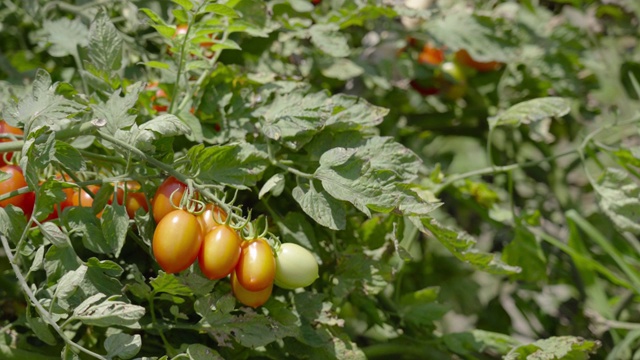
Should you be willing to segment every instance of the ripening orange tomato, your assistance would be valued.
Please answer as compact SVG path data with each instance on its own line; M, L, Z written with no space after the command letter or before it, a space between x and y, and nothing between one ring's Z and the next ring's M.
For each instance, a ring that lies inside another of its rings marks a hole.
M480 72L487 72L494 71L498 69L502 66L502 63L496 61L482 62L474 60L466 49L461 49L455 53L455 58L457 62L461 64L474 69Z
M136 181L129 181L126 183L127 189L127 194L125 199L125 193L123 187L118 187L116 190L116 197L118 204L125 206L129 218L133 219L137 210L141 208L148 212L148 206L145 194L140 191L141 185Z
M241 253L241 245L242 241L236 231L227 225L218 225L206 234L199 253L198 262L201 270L204 275L211 280L220 279L229 275L234 269L238 263Z
M444 62L445 58L444 51L441 49L434 47L429 44L425 44L418 58L418 63L422 64L426 64L436 66Z
M247 306L255 308L262 305L267 302L272 292L273 288L273 284L269 285L265 289L258 291L250 291L243 287L238 278L236 272L232 272L231 281L232 291L237 300L241 303Z
M227 216L226 212L217 205L210 203L205 206L205 210L197 216L199 224L201 225L204 235L220 224L218 221L224 222L226 220Z
M23 135L23 131L16 127L11 126L4 121L5 120L0 120L0 135ZM8 164L5 161L5 157L3 153L0 153L0 166L4 166ZM7 137L1 137L0 142L8 142L12 140ZM6 159L10 161L13 156L13 153L6 153Z
M19 166L13 165L7 165L0 167L0 171L10 174L9 178L0 182L0 195L3 195L27 186L22 170ZM33 191L25 193L0 201L0 207L7 207L8 205L12 205L21 208L25 215L28 217L32 214L35 201L35 195Z
M155 230L152 242L153 254L161 268L168 273L177 273L186 269L194 262L197 257L203 241L203 235L195 215L188 212L186 210L178 209L171 212L164 216L158 224Z
M272 285L275 279L276 263L272 249L265 239L253 239L255 240L245 241L241 244L242 250L238 263L235 270L240 284L246 289L250 291L258 291L263 290Z

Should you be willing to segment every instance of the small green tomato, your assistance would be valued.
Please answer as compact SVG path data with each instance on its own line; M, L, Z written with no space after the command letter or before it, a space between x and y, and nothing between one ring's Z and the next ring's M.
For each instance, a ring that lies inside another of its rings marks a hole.
M319 277L318 272L318 264L313 254L303 247L293 243L285 243L280 246L276 259L276 265L275 284L280 287L286 289L292 289L309 286Z

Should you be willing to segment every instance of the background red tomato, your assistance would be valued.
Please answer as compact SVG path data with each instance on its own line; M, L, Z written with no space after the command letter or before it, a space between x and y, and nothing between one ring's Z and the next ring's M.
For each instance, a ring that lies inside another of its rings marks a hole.
M22 170L19 166L13 165L6 165L1 167L0 166L0 171L11 174L10 178L0 182L0 196L27 186ZM22 194L0 201L0 207L6 207L9 205L13 205L19 207L29 217L33 211L35 196L34 192L27 192L29 193Z
M242 243L242 252L236 268L236 272L238 280L243 287L250 291L259 291L271 286L274 281L275 277L276 264L273 252L266 240L262 239L249 240Z
M177 273L186 269L194 262L197 257L203 241L203 234L195 216L187 211L178 209L171 212L162 218L155 230L152 243L153 253L158 263L162 269L168 273Z
M140 191L141 186L138 182L134 181L130 181L126 183L127 190L126 199L124 188L120 185L116 190L116 197L118 204L125 206L129 218L134 218L137 210L141 208L148 212L148 206L145 194Z
M455 53L455 58L457 62L461 64L474 69L480 72L486 72L493 71L498 69L503 65L499 62L493 61L486 62L482 62L474 60L469 53L465 49L461 49Z

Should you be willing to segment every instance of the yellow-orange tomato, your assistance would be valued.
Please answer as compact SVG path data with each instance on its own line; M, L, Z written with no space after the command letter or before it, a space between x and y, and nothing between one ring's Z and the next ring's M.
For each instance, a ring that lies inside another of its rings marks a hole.
M197 257L203 241L203 234L195 216L185 210L179 209L171 212L162 218L155 230L152 243L153 253L160 267L169 274L173 273L177 273L186 269L194 262Z
M418 58L418 63L423 64L427 64L435 66L441 64L445 59L444 51L441 49L432 46L428 44L425 44Z
M208 278L212 280L223 278L230 274L236 266L240 258L242 241L235 230L226 225L218 225L206 234L199 253L198 262L202 273Z
M202 229L204 234L206 234L221 223L217 222L219 221L225 222L227 216L226 212L219 207L209 202L206 206L204 211L197 216L198 221Z
M250 291L258 291L263 290L269 287L273 284L275 277L276 264L274 255L272 249L265 239L256 239L249 241L242 242L242 252L235 271L238 277L239 283L246 289Z
M273 284L270 285L264 289L259 291L252 291L248 290L242 286L239 281L237 276L235 272L233 272L231 278L232 291L237 300L244 305L249 306L255 308L262 305L267 302L272 292Z
M140 191L140 184L135 181L130 181L126 183L127 189L126 199L125 196L124 190L121 186L116 189L116 197L118 204L125 206L129 218L134 218L135 214L138 209L142 208L146 211L148 211L148 205L144 193Z
M23 135L23 131L21 129L8 125L4 120L0 120L0 135ZM6 165L5 158L1 152L0 155L0 166ZM7 142L12 140L8 137L4 137L4 136L0 138L0 142ZM8 161L12 159L13 153L8 153L6 157Z

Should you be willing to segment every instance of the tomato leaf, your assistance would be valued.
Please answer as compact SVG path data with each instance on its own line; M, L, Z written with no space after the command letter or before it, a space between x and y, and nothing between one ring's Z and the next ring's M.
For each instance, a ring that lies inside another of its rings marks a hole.
M346 38L342 33L338 32L339 26L332 24L317 24L310 27L308 31L311 38L311 42L322 51L328 55L335 57L346 57L350 55L350 49Z
M100 128L100 131L105 131L110 134L115 134L117 130L129 128L135 123L135 115L130 113L130 109L134 106L140 93L144 88L144 82L138 82L128 87L125 95L121 97L122 89L119 89L112 94L107 101L91 105L95 117L106 120L105 126Z
M193 147L188 151L187 156L191 162L191 172L197 174L198 178L204 181L212 181L242 189L250 186L254 186L259 179L269 163L267 154L249 143L238 143L226 145L207 147L201 144Z
M341 230L345 228L346 224L346 211L343 203L335 199L324 190L318 191L310 184L296 186L292 191L292 195L301 207L304 212L320 225L336 230Z
M140 351L142 344L141 336L139 334L131 335L123 333L116 333L107 337L104 343L104 347L107 352L107 356L110 358L115 358L128 359L132 358Z
M639 223L640 219L640 188L633 179L631 179L625 171L615 168L607 168L605 173L594 187L598 196L598 201L602 210L613 222L617 227L624 231L629 231L640 235L640 227Z
M492 128L506 125L516 127L525 124L531 126L533 132L536 132L545 139L549 139L548 128L540 127L542 122L554 117L562 117L569 113L570 109L568 101L559 97L547 97L545 98L539 98L526 101L517 104L496 116L489 118L489 124Z
M139 327L138 321L145 313L145 308L137 305L128 304L124 302L107 299L105 294L98 293L89 297L82 303L77 306L73 312L73 317L87 325L106 327L115 325L134 328Z
M218 14L216 15L221 15L225 17L232 18L237 18L238 14L230 7L225 5L219 4L209 4L204 8L204 12Z
M523 270L519 273L513 275L518 279L526 281L536 281L547 278L547 262L546 257L541 247L538 239L529 231L523 227L517 227L515 230L515 236L508 245L504 248L502 258L508 264L519 266Z
M521 345L519 341L507 335L483 330L475 329L468 332L444 334L443 338L444 344L452 351L460 355L468 357L478 353L489 352L505 355L513 348Z
M157 139L163 137L168 137L189 134L191 131L188 126L174 115L168 114L163 114L139 126L137 133L134 131L133 141L136 147L144 151L153 151L154 149L153 142Z
M465 232L455 230L441 224L437 221L429 217L424 217L420 218L414 217L409 218L417 228L422 232L433 236L439 241L455 256L459 259L468 263L480 270L495 274L516 274L522 271L520 267L508 265L501 261L497 255L486 253L479 251L473 247L476 243L475 239Z
M37 69L31 91L24 96L17 102L11 102L4 108L3 115L4 119L11 125L16 126L20 124L24 124L26 128L33 130L44 125L49 125L52 131L58 131L67 127L72 121L71 116L81 112L85 107L78 103L55 93L57 85L52 83L51 77L47 71L42 69Z
M56 339L51 330L49 326L42 318L37 316L33 316L31 313L35 311L32 306L28 306L26 313L26 319L29 326L33 331L38 338L47 344L52 345L52 346L57 344Z
M538 358L559 359L586 359L590 353L595 353L597 349L601 347L601 341L591 341L572 336L558 336L536 341L530 344L518 346L512 349L504 358L506 360L516 360L524 358L532 358L532 355Z
M186 285L179 280L176 276L172 274L168 274L164 272L160 272L160 274L154 279L150 283L153 289L153 292L157 294L160 293L166 293L172 295L181 296L183 297L192 295L192 290Z
M99 11L95 18L91 23L90 32L89 49L88 54L91 61L99 70L109 73L119 69L122 64L122 40L114 25L104 11Z
M191 360L224 360L223 356L220 356L218 352L206 346L199 344L191 344L187 349L187 354Z
M284 189L285 183L285 178L283 174L279 173L274 175L270 178L265 183L260 190L258 197L260 199L266 194L270 192L276 197L280 195Z
M81 22L79 18L71 19L65 17L55 20L46 20L42 25L43 28L39 39L42 45L49 44L48 53L55 57L62 57L70 55L77 57L79 56L78 51L78 47L86 47L89 43L89 28Z

